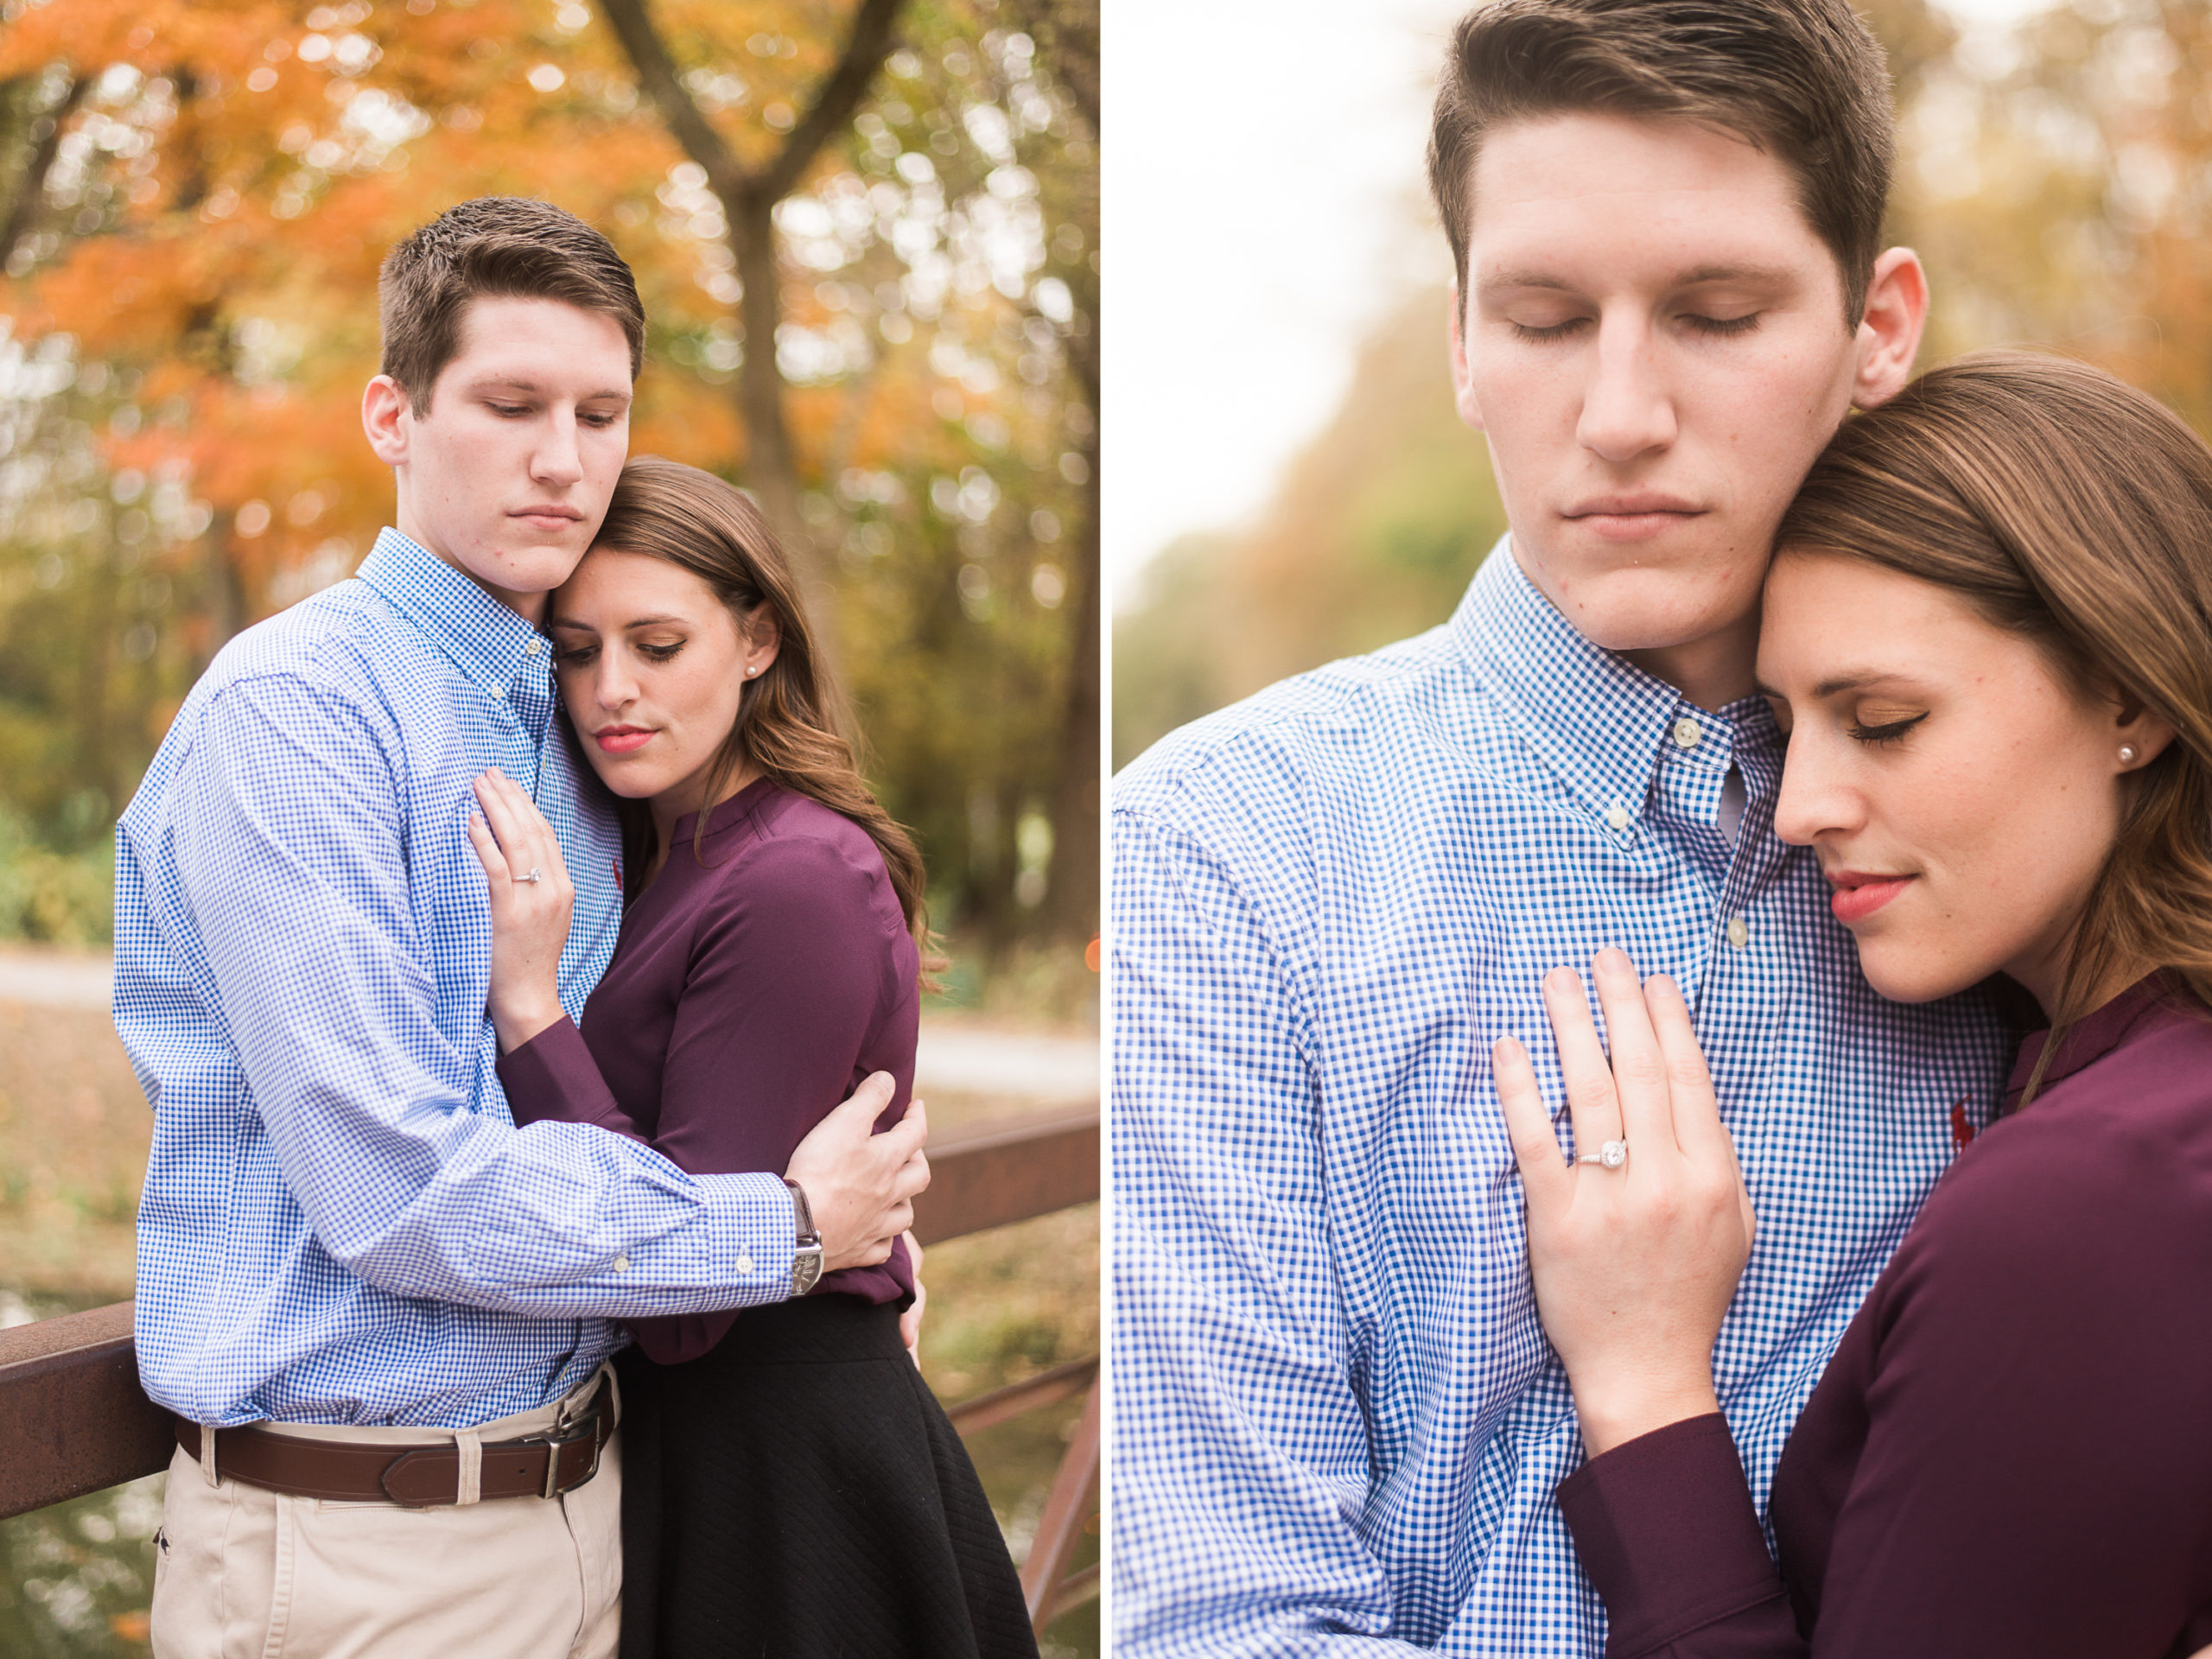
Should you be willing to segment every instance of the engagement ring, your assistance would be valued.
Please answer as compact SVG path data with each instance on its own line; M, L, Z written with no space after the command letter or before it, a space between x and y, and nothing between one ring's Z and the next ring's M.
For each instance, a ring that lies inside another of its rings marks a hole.
M1604 1141L1598 1153L1581 1155L1576 1161L1581 1164L1598 1165L1608 1169L1618 1169L1624 1166L1628 1154L1628 1143L1625 1139Z
M534 867L526 874L517 880L536 885L543 880L542 872Z

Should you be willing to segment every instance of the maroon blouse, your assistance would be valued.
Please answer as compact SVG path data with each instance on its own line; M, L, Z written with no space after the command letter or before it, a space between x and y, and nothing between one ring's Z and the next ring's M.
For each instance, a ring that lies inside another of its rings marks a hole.
M1770 1516L1781 1570L1769 1556L1726 1422L1714 1414L1672 1425L1595 1458L1560 1484L1558 1496L1585 1568L1609 1608L1608 1658L1768 1659L1809 1654L1853 1659L2185 1656L2212 1642L2212 1019L2154 976L2068 1030L2031 1106L1991 1126L1948 1171L1847 1332L1784 1448L1773 1483ZM2048 1034L2036 1034L2018 1058L2007 1107L2016 1106Z
M857 823L810 799L762 779L710 810L701 852L693 848L694 814L678 820L663 869L626 909L616 952L585 1008L582 1031L564 1019L501 1058L498 1068L517 1125L543 1119L590 1122L646 1141L687 1173L781 1173L804 1135L872 1071L891 1071L898 1088L878 1129L902 1117L911 1096L918 1018L918 953L878 848ZM734 1311L630 1321L640 1348L664 1364L698 1357L718 1344L737 1316ZM902 1241L885 1264L826 1274L817 1288L886 1303L912 1292L912 1274Z

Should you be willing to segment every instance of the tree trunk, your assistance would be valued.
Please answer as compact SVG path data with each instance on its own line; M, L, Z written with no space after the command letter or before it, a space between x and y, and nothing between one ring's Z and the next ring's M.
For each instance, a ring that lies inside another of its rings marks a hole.
M801 513L798 470L785 412L783 382L777 362L776 343L782 308L772 200L747 192L724 199L724 211L741 292L739 311L744 353L736 387L736 404L747 441L747 479L772 527L786 549L821 644L828 653L831 595L820 557Z
M1095 442L1085 454L1090 464L1071 581L1077 597L1072 623L1068 684L1052 804L1053 846L1046 887L1046 925L1054 938L1086 940L1099 926L1101 830L1101 625L1100 480Z
M48 180L57 158L65 125L89 90L90 84L81 77L72 81L58 105L35 119L45 124L45 131L37 138L22 177L0 226L0 270L4 270L20 243L33 231L44 200Z

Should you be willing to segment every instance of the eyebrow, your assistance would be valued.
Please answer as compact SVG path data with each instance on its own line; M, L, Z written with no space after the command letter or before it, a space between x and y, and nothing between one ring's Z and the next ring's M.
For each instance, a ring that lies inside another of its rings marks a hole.
M622 625L623 631L656 625L688 625L689 619L677 615L652 615L632 620ZM557 616L550 620L549 627L585 632L598 632L590 624Z
M1731 282L1773 285L1794 281L1797 272L1787 266L1738 264L1700 265L1679 273L1667 284L1669 290ZM1501 272L1480 280L1476 286L1478 296L1510 289L1533 289L1577 291L1580 286L1555 274L1535 267Z
M1881 671L1867 669L1831 677L1815 684L1811 695L1815 700L1823 700L1841 693L1905 677L1895 671ZM1788 701L1787 695L1755 678L1753 687L1755 693L1764 697Z

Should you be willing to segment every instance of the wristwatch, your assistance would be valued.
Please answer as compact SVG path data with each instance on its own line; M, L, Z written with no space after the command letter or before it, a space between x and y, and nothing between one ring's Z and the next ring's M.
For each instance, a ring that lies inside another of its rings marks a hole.
M793 1298L802 1297L812 1290L821 1277L823 1268L824 1253L819 1233L815 1228L807 1196L799 1184L786 1178L785 1182L793 1196L798 1237L792 1258L790 1296Z

